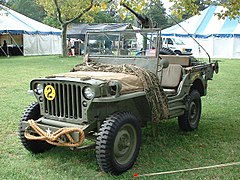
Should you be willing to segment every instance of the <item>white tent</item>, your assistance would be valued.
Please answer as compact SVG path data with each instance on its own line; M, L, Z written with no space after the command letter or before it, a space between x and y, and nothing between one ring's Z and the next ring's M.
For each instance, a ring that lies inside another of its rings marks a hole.
M175 25L162 31L162 36L176 37L180 37L187 43L193 47L193 52L194 56L199 57L206 57L204 51L200 48L198 44L191 39L193 36L207 51L211 57L216 58L240 58L240 26L239 19L233 19L227 18L223 19L219 19L217 15L214 15L224 9L222 6L210 6L199 14L201 15L196 15L180 23L180 25ZM186 34L185 30L188 32ZM182 26L183 28L179 27Z
M7 41L9 52L16 50L21 51L21 54L26 55L44 55L57 54L61 54L61 32L59 29L53 28L44 24L29 18L6 7L0 4L0 44L3 44L4 40Z

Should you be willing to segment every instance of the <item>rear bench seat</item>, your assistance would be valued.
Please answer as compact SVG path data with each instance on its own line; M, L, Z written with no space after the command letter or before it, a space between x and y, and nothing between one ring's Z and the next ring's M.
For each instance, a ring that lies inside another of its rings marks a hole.
M184 67L189 67L191 63L191 56L186 56L180 55L182 56L167 55L161 55L161 58L164 59L168 60L170 64L179 64L183 66Z
M176 95L178 86L182 78L182 66L179 64L169 64L168 68L163 69L162 72L162 79L161 84L163 88L165 93L169 96L174 95Z

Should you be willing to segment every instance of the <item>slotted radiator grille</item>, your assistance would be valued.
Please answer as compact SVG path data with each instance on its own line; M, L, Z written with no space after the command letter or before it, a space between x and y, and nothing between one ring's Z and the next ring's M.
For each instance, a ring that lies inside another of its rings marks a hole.
M44 89L47 85L51 85L55 89L56 95L54 99L52 100L48 100L44 95L44 109L45 115L50 116L52 116L67 119L75 119L82 118L81 94L81 88L79 85L73 84L52 82L50 83L44 83L43 85Z

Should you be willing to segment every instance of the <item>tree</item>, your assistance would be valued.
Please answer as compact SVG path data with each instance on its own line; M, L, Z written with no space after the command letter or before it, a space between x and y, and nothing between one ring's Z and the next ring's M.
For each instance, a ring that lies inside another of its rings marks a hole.
M158 0L151 0L148 5L144 8L143 12L145 12L145 15L152 19L152 21L156 24L158 28L162 28L163 29L172 25L169 21L168 17L166 15L166 11L164 7L162 2Z
M15 10L16 11L22 14L26 15L26 16L38 21L42 22L44 18L47 15L43 8L36 3L36 0L9 0L7 4L10 8Z
M43 23L56 28L61 29L61 25L58 20L57 16L52 16L48 15L43 19Z
M7 0L0 0L0 4L5 5L7 5Z
M66 37L67 27L68 25L76 20L83 20L94 21L93 16L90 16L90 12L94 14L98 13L100 10L104 10L107 9L107 6L110 5L116 9L119 7L119 1L115 0L37 0L37 1L45 10L48 14L50 16L55 16L57 15L58 20L61 25L62 31L62 48L63 50L62 55L65 56L67 55L66 41ZM144 6L146 0L137 1L133 0L125 0L125 2L130 4L133 8L134 7L139 10L140 9ZM124 13L121 14L124 16ZM122 8L120 8L121 12Z
M208 7L208 4L204 4L205 0L197 0L193 1L193 6L195 9L191 9L191 11L195 10L193 11L195 12L191 12L190 13L188 9L184 9L182 6L180 11L179 6L181 3L179 2L174 4L171 8L173 10L173 14L176 16L177 16L178 19L182 20L182 19L184 20L189 18L193 15L194 15L199 12L203 10Z
M89 15L93 17L93 21L82 20L81 22L87 23L86 22L92 23L90 22L99 23L117 23L118 17L118 13L109 6L105 9L103 9L96 13L94 12L89 12Z
M233 18L238 18L240 15L240 5L239 0L169 0L170 2L174 2L174 6L171 8L173 13L174 14L180 18L185 14L188 14L193 15L198 14L200 9L200 5L204 7L206 7L210 5L220 5L226 8L226 10L224 10L217 14L219 17L220 18L224 18L228 17Z

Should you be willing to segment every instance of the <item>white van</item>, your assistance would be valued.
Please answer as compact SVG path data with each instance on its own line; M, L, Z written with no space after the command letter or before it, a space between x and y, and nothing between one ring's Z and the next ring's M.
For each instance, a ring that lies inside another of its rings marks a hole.
M176 54L183 55L192 55L192 48L188 47L181 39L173 37L163 37L162 40L163 44L162 42L162 47L168 48L175 52Z

